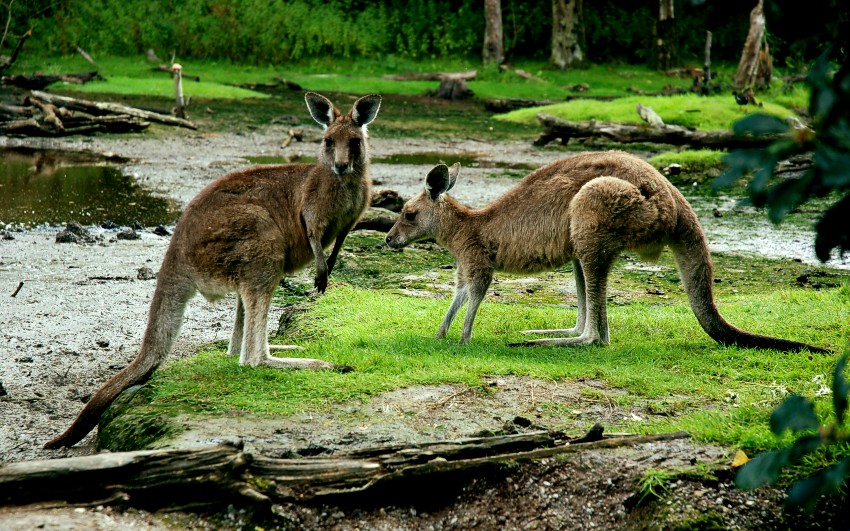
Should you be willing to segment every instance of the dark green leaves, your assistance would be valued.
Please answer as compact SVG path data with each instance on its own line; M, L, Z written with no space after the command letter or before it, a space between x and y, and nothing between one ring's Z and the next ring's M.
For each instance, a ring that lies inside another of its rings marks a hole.
M759 455L742 466L738 471L735 480L736 487L748 490L776 482L785 467L793 465L807 455L823 447L850 441L850 435L842 429L843 421L848 405L850 386L843 373L847 362L847 355L843 355L836 364L832 386L835 420L830 426L822 427L810 401L798 395L790 395L770 416L770 430L778 436L789 430L795 433L816 430L816 434L801 435L791 446ZM811 509L821 495L838 492L844 484L850 470L850 458L845 458L834 465L796 483L789 491L786 503Z
M801 458L821 446L822 442L820 436L808 436L799 438L793 446L762 454L747 462L738 472L735 479L735 485L739 488L746 490L751 490L767 484L775 484L783 467L796 463Z
M847 208L850 203L850 64L840 50L823 54L811 67L806 81L811 89L809 112L812 130L793 130L783 119L759 113L749 115L734 123L733 130L738 135L762 136L779 134L783 136L765 148L734 151L724 159L729 169L718 177L713 184L714 189L727 187L743 178L749 178L748 191L752 203L758 207L766 207L771 221L778 223L811 197L822 197L833 191L841 192L843 197L825 213L816 226L816 253L820 260L827 261L836 247L840 253L850 249L850 215ZM813 153L811 167L790 176L778 175L775 170L779 162L795 155L807 155ZM846 61L835 70L837 56Z
M812 476L793 485L788 494L787 502L789 505L802 506L808 510L813 508L818 498L822 495L838 492L847 477L850 466L847 459L841 461L835 466L825 469Z
M796 433L800 431L817 429L820 425L818 418L814 410L813 404L808 400L798 395L791 395L777 408L772 413L770 417L770 428L773 433L780 436L787 428Z

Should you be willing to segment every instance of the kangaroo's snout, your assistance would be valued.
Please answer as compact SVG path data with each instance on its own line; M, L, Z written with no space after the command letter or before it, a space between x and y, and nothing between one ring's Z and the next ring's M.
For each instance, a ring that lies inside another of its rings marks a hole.
M343 175L351 172L351 165L347 163L334 163L333 168L334 173L338 175Z

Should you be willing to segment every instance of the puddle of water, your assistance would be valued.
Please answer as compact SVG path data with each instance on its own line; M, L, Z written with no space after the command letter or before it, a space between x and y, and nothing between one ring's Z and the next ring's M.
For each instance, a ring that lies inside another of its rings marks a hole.
M135 220L147 226L173 223L181 213L175 201L153 196L137 184L133 178L123 174L115 167L95 164L104 162L95 155L54 151L0 150L0 220L6 223L21 223L29 226L43 223L60 224L73 220L85 224L98 224L108 220L121 225L129 225Z
M539 165L524 163L513 163L497 161L481 160L485 153L473 152L450 153L438 152L422 152L418 153L407 153L395 154L385 157L376 157L371 160L375 163L392 164L433 165L442 162L450 165L460 161L462 166L467 167L531 170L536 169Z
M278 164L301 163L306 163L311 164L317 162L317 158L309 156L297 156L293 157L281 156L250 156L245 159L252 164Z
M481 160L485 153L475 152L447 153L438 152L422 152L418 153L405 153L395 154L384 157L372 157L372 163L379 164L388 164L427 165L431 166L441 162L451 165L459 161L463 167L471 167L524 170L535 170L539 165L524 163L513 163L497 161ZM297 157L275 156L250 156L245 159L252 164L285 164L294 162L305 163L314 163L318 160L314 157L302 156Z

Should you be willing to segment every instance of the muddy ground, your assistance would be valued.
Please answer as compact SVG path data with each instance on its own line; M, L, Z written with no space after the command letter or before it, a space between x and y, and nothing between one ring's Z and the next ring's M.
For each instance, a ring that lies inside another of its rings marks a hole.
M139 241L115 240L115 231L89 227L99 242L88 245L54 243L59 226L7 231L8 238L0 240L0 462L66 457L94 452L92 435L74 449L47 451L40 446L65 428L97 386L136 356L155 280L139 278L139 268L150 267L155 272L168 244L168 238L146 230ZM418 494L386 505L377 500L374 507L277 507L278 519L271 523L289 529L601 529L672 527L751 529L803 525L808 519L782 512L782 493L771 489L746 494L731 487L731 473L713 474L708 480L686 476L674 481L661 500L642 504L635 497L637 483L647 468L693 467L700 464L728 471L730 449L702 446L688 440L613 450L600 450L497 469L484 477L464 478L439 490L444 495ZM483 396L452 386L423 387L387 393L369 404L341 404L338 416L305 414L286 426L267 426L250 418L230 417L214 423L212 432L245 438L249 448L274 453L314 445L327 449L463 437L504 428L505 422L518 415L534 417L534 395L543 393L588 409L588 427L596 421L614 421L641 409L622 411L609 404L581 404L580 388L597 382L543 383L529 378L501 378L492 385L499 391ZM246 156L313 153L315 144L295 144L282 153L280 143L285 128L271 126L247 134L202 134L177 130L167 138L88 138L24 143L57 149L91 150L128 159L121 168L149 189L184 204L212 179L246 164ZM135 528L224 528L247 526L247 516L234 508L214 515L172 514L171 516L110 508L56 509L51 512L0 508L0 528L122 529L133 525ZM395 153L475 153L482 160L540 165L564 155L556 150L536 150L529 142L433 141L372 139L373 157L387 156ZM228 338L234 303L231 298L217 304L206 304L200 297L190 303L172 360L189 355L202 343ZM479 206L498 196L517 181L498 168L466 167L453 194L460 201ZM406 198L420 190L427 166L374 164L372 174L377 188L393 188ZM759 230L761 246L770 254L814 262L810 235L801 229L790 238L791 245L762 246L771 227ZM713 250L754 248L737 238L724 238L721 226L708 231ZM210 431L188 431L179 444L209 444L217 441ZM273 308L269 326L275 327L282 308ZM0 137L0 148L23 142ZM705 208L732 208L721 200ZM412 422L406 410L421 412ZM786 233L774 241L789 241Z

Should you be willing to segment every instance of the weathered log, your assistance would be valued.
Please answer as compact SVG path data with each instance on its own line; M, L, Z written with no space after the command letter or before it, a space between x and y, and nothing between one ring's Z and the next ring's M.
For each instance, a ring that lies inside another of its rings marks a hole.
M522 69L513 69L507 65L500 65L500 69L506 71L513 73L518 76L528 80L540 82L545 82L545 80L526 71Z
M441 72L419 73L400 74L390 75L390 74L382 76L385 79L399 81L424 80L434 80L439 81L445 78L450 77L457 79L469 80L474 79L477 75L477 70L466 70L468 71L456 72Z
M397 191L388 189L374 191L371 197L371 206L386 209L392 212L400 212L405 202L404 198L401 197Z
M13 119L19 119L33 116L36 111L33 107L27 106L17 106L0 103L0 118Z
M622 143L632 143L641 142L677 145L688 145L694 148L702 147L715 148L731 148L764 147L781 137L777 135L739 136L729 131L695 131L682 126L670 125L650 128L643 125L598 121L580 122L567 121L544 113L540 113L536 116L545 129L533 145L543 146L557 139L564 145L571 138L599 138Z
M83 120L71 118L63 120L63 124L61 129L39 121L33 118L5 121L0 121L0 133L12 135L43 137L52 137L78 135L85 135L97 133L121 133L141 131L149 127L150 123L133 116L123 115L116 115L112 116L90 116Z
M0 468L0 504L21 505L46 502L76 504L115 504L149 509L211 506L232 503L242 496L249 494L243 475L250 459L239 447L223 445L199 450L138 451L134 452L106 453L89 456L6 464Z
M113 114L127 115L153 122L193 129L198 129L193 123L187 120L111 102L98 102L73 98L37 91L32 91L32 95L39 99L60 107L64 107L71 110L81 111L98 116Z
M83 84L94 79L100 78L98 71L92 71L88 72L60 74L41 74L2 76L2 84L5 86L15 86L29 90L40 90L56 82L62 82L76 84Z
M403 446L399 445L363 449L328 457L281 459L250 455L242 452L241 443L196 450L163 450L111 453L90 456L7 464L0 467L0 504L21 505L50 502L76 505L115 504L146 509L208 507L228 503L266 506L271 502L306 501L314 503L343 498L351 499L385 489L414 499L422 494L417 488L423 478L436 479L447 473L475 474L478 470L495 464L546 457L589 449L602 449L689 437L686 432L652 435L611 437L584 443L574 443L555 432L539 431L530 433ZM250 485L262 485L262 495Z
M503 113L522 108L542 106L560 103L559 101L551 100L508 99L487 99L484 105L486 110L497 113Z
M362 219L357 222L352 230L372 230L387 233L393 226L397 218L383 216L385 217L375 217L368 219Z

